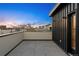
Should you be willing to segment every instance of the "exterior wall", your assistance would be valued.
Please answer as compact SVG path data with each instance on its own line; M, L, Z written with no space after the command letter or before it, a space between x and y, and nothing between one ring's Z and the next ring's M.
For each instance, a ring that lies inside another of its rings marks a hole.
M23 32L18 32L20 33L16 32L18 33L11 33L0 35L0 56L3 55L4 55L8 52L21 41L22 41L23 37Z
M78 50L76 52L79 56L79 3L78 6L77 11L77 15L76 26L76 48L77 46L76 50Z
M11 30L0 30L0 35L8 33L11 33ZM12 32L15 32L15 30L12 30Z
M63 50L67 52L68 42L68 38L69 40L68 35L69 37L68 30L68 19L69 21L68 15L74 12L76 13L77 9L77 4L75 3L76 4L72 3L66 3L64 4L65 3L62 4L58 7L56 11L55 10L53 15L52 13L53 20L53 24L52 22L53 26L53 39Z
M52 40L52 32L24 32L24 39L27 40Z

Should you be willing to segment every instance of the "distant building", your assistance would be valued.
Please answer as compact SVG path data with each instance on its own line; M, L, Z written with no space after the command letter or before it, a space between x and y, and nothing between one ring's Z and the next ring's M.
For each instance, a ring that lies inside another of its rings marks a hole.
M45 25L45 28L50 31L52 30L52 24L47 24L49 25Z
M38 27L39 29L43 29L44 27L44 25Z
M6 25L0 25L0 29L2 30L6 29Z

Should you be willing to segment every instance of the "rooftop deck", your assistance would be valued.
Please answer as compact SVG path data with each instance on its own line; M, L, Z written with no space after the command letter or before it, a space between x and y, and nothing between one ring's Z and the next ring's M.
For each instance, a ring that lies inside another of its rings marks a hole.
M56 44L52 41L23 41L22 43L11 52L7 55L9 56L67 56Z
M52 40L52 32L15 32L13 33L9 33L1 35L0 36L0 56L5 56L3 55L12 56L67 56L63 50L62 52L62 49L57 46ZM19 42L20 44L16 47L16 46ZM15 49L12 48L17 47Z

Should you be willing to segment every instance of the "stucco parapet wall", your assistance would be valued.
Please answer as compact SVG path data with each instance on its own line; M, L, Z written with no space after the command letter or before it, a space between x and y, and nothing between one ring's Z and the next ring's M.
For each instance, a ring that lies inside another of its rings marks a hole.
M10 33L2 34L0 36L1 37L7 36L19 33L23 32L25 31L17 31L19 32L14 32Z

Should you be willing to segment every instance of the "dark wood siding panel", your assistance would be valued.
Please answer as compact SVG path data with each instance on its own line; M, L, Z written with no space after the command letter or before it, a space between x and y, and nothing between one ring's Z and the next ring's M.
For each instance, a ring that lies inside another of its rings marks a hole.
M54 41L65 50L67 51L67 25L68 17L67 16L77 8L76 4L72 3L73 4L64 4L67 5L59 10L61 11L57 11L57 12L54 16L54 20L55 20L53 24L54 28L53 27L54 31L53 33L54 35ZM76 7L75 8L75 6L76 6ZM77 22L77 24L78 24L78 23ZM78 34L78 33L77 32L77 34Z

